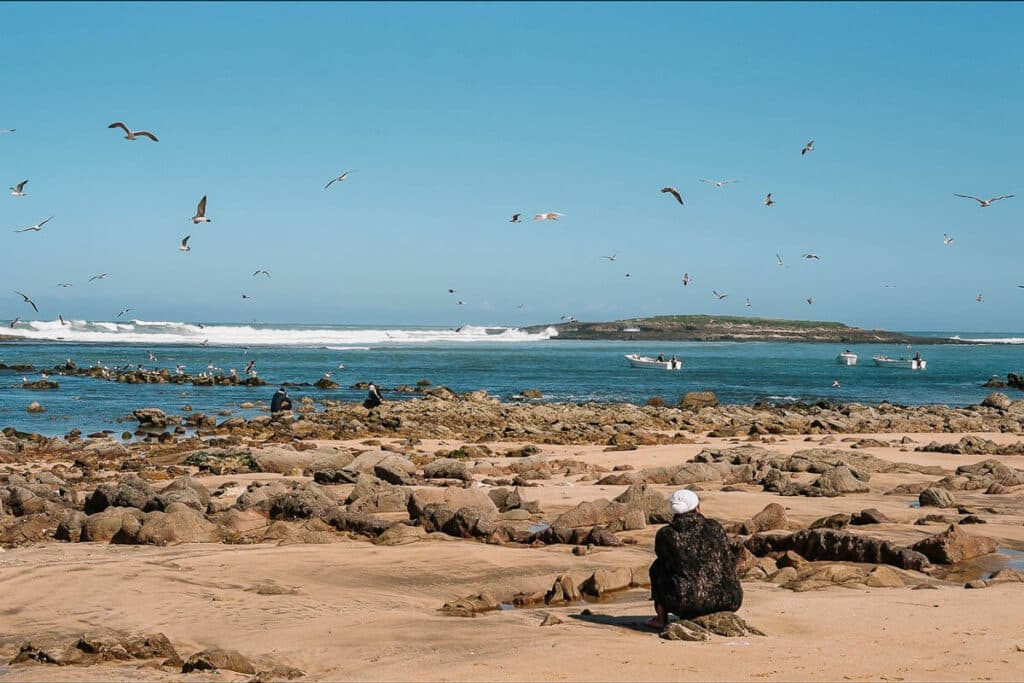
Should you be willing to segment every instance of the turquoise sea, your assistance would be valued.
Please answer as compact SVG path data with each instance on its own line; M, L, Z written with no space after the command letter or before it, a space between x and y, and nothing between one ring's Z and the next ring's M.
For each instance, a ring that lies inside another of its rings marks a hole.
M687 391L711 390L725 403L788 402L828 399L840 402L965 405L980 402L991 390L980 386L989 376L1024 371L1024 335L953 332L916 332L912 334L979 340L975 345L940 344L915 347L929 363L925 372L875 367L870 358L874 354L907 355L907 348L888 345L854 345L849 348L860 356L856 367L841 367L834 362L841 346L828 344L733 342L598 342L557 340L548 333L532 335L513 328L458 328L203 324L134 321L121 323L72 322L64 327L58 322L23 323L11 332L26 339L0 343L0 362L10 365L28 363L42 370L72 359L80 366L173 368L182 363L186 373L243 371L249 361L256 360L256 372L270 384L264 387L194 387L190 385L131 385L79 377L51 377L61 384L57 391L22 390L22 379L39 379L39 374L0 371L0 425L54 436L76 428L86 432L132 428L117 422L137 407L156 407L179 414L184 405L209 413L225 410L248 417L258 411L238 408L243 401L268 400L278 383L313 383L328 371L341 386L334 391L299 385L290 389L291 396L361 401L366 392L348 388L358 381L374 381L387 388L424 379L460 392L481 389L506 400L526 389L540 389L546 402L643 402L656 395L673 404ZM685 363L681 372L631 368L623 356L629 353L678 355ZM29 414L24 410L32 400L48 408L45 414ZM406 400L408 395L385 392L385 399Z

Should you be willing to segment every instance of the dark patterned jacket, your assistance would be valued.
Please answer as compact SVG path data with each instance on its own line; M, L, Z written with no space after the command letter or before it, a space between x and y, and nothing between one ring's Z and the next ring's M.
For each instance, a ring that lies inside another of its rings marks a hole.
M690 619L706 614L722 611L737 611L742 603L743 593L735 568L735 560L722 527L717 521L706 518L696 510L687 513L675 515L670 523L659 530L655 538L656 558L649 571L653 599L659 604L682 619Z

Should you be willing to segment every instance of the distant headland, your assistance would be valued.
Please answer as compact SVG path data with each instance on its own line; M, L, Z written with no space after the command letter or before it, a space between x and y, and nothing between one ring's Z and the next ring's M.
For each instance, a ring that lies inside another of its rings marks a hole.
M574 321L548 325L536 325L523 328L526 332L538 332L553 326L558 332L556 339L575 340L703 341L751 341L836 343L847 344L865 343L900 344L956 344L958 340L939 337L923 337L882 330L868 330L836 322L780 319L732 316L697 315L671 315L624 319L607 322L584 322Z

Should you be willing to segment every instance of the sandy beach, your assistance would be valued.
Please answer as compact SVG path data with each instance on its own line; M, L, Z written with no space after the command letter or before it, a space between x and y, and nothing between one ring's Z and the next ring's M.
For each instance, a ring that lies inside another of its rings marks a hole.
M440 452L466 445L459 439L366 438L266 444L265 470L290 453L308 465L282 474L268 471L212 472L182 465L189 450L152 455L143 472L158 492L174 474L186 471L209 493L226 492L211 499L206 517L249 535L226 542L147 544L39 540L8 545L0 557L0 586L5 599L0 615L0 676L4 680L244 680L298 676L312 680L1016 680L1024 663L1024 641L1019 630L1020 575L1006 569L1024 547L1024 486L1013 486L1000 496L977 489L955 490L956 509L917 508L918 494L891 494L896 487L939 482L959 467L986 460L1014 468L1021 456L979 456L913 451L920 444L956 444L964 433L890 433L776 436L765 441L692 435L691 443L652 445L617 451L604 444L538 444L527 458L517 457L524 442L478 442L482 455L465 459L470 489L494 490L493 479L515 463L552 464L544 478L520 482L521 509L500 516L516 528L546 526L581 503L615 499L629 486L597 483L615 471L629 475L690 464L698 454L754 445L779 458L815 448L938 470L873 472L866 492L832 496L780 495L752 484L708 481L690 485L702 497L702 510L732 531L773 502L785 508L786 533L804 529L823 517L875 508L888 523L844 527L846 532L887 539L905 548L971 513L986 523L959 527L994 539L1001 551L952 566L935 565L923 572L893 569L894 588L850 578L803 587L767 575L743 574L744 603L738 615L766 635L713 636L705 642L670 641L641 625L653 612L645 580L659 523L614 533L621 545L527 544L422 532L394 546L351 530L267 538L263 530L284 526L309 529L314 519L274 522L251 509L224 522L233 502L252 482L289 482L324 489L343 506L355 487L352 483L314 485L308 464L324 454L407 454L420 472ZM252 663L248 673L223 669L182 674L180 661L109 659L81 664L10 663L28 642L63 647L85 634L147 634L164 633L182 659L209 647L236 650ZM514 595L545 592L559 575L568 574L579 584L599 569L632 572L633 586L581 602L496 609L455 617L440 609L446 604L485 592L509 603ZM45 455L5 458L6 477L50 471L68 475L70 458ZM125 472L96 470L74 487L88 493L99 481L118 482ZM872 571L875 564L811 561L799 568L844 566ZM971 433L1000 445L1017 443L1015 433ZM412 524L406 512L380 512L374 518ZM9 496L0 530L14 525ZM679 485L650 484L651 489L666 497ZM812 481L814 473L789 473L794 482ZM418 478L408 490L437 488ZM931 523L914 524L927 514L938 514ZM984 580L1000 569L1004 581ZM550 614L561 622L540 626ZM971 580L982 589L964 589Z

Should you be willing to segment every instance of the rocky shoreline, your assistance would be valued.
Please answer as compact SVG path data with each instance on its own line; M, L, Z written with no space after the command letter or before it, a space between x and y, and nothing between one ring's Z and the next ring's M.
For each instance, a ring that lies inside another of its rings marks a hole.
M104 433L50 437L4 429L0 438L0 546L9 558L30 558L50 547L149 548L215 548L275 547L301 558L300 548L343 548L349 565L364 547L431 577L441 570L460 578L446 591L408 598L447 619L542 607L544 627L569 628L572 620L596 618L602 602L579 611L580 596L599 601L648 587L645 570L655 529L671 518L666 495L680 486L701 492L708 515L721 520L733 549L736 570L756 611L760 587L805 595L841 586L865 592L957 588L1019 591L1024 573L999 562L997 551L1024 549L1024 402L996 393L966 408L822 403L781 407L718 405L713 393L687 394L678 406L506 403L479 391L458 395L443 387L422 386L421 395L368 410L358 403L303 399L294 411L245 419L143 408L133 411L134 439L125 442ZM113 666L112 662L142 660L164 681L189 670L214 667L263 678L333 675L308 656L267 657L229 637L196 640L178 632L121 621L102 633L31 632L12 626L0 647L12 668L42 664ZM762 634L770 641L785 627L759 613L756 628L731 613L674 623L660 633L662 640L700 642ZM518 569L503 568L508 559L474 568L445 560L453 543L484 552L519 549ZM229 589L287 598L299 589L256 578ZM353 581L371 580L348 566ZM186 660L177 654L183 647L197 652ZM224 609L208 602L196 610Z

